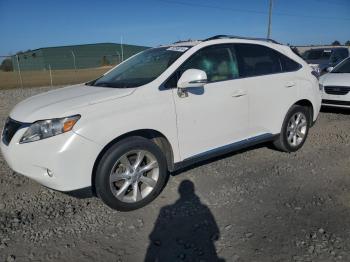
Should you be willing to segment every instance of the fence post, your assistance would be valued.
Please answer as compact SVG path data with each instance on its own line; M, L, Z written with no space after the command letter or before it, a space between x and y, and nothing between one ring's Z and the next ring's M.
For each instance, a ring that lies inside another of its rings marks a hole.
M122 63L121 62L121 57L119 52L117 50L116 52L118 56L118 62L116 64Z
M51 66L49 63L49 68L50 82L52 88L53 86L53 82L52 75Z
M20 67L18 55L16 55L16 58L18 70L20 80L20 84L21 88L23 88L23 84L21 72Z
M73 60L75 71L77 70L76 63L76 58L74 53L72 49L71 51L73 58Z
M121 53L122 61L124 61L124 56L123 43L123 38L121 35L121 44L120 42L121 46Z

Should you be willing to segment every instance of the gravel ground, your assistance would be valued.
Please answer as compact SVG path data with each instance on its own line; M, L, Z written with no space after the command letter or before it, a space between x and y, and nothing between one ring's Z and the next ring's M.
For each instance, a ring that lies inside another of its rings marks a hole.
M301 151L289 154L276 151L265 145L252 148L192 167L171 177L167 186L159 197L145 208L129 213L116 212L105 206L96 198L77 199L49 190L22 176L12 173L0 155L0 261L151 261L156 253L163 261L350 261L350 175L349 171L350 141L350 111L327 109L321 113L317 123L311 130L307 141ZM0 91L0 121L2 125L10 109L20 100L49 88L35 88L31 89Z

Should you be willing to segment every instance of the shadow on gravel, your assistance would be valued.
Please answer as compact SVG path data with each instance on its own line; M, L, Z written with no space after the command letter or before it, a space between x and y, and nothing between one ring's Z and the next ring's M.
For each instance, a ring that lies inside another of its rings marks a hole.
M322 106L321 111L321 112L326 113L341 114L346 115L350 115L350 108L344 108L330 107Z
M213 215L207 206L203 204L195 193L194 185L190 180L185 180L180 184L179 189L180 198L173 204L162 208L156 221L154 228L149 236L150 240L150 244L147 251L145 259L146 262L153 261L225 261L217 256L214 242L218 240L220 236L219 229Z

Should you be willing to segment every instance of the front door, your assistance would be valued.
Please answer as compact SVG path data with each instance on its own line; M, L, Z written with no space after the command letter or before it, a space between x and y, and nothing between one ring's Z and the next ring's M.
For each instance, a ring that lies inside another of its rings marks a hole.
M177 90L173 88L173 93L176 109L179 145L182 159L184 160L194 156L200 156L214 151L244 139L247 138L248 118L248 99L247 94L241 79L238 79L239 75L236 56L234 49L229 45L216 45L201 49L193 55L180 68L179 74L188 69L199 69L206 72L209 82L202 87L194 88L188 88L188 97L181 97L177 94Z

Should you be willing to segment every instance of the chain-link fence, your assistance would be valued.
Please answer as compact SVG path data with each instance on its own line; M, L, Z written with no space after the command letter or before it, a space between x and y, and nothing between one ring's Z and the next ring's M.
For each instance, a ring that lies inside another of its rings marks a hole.
M5 89L21 87L52 86L73 84L85 82L96 78L127 58L135 54L148 48L142 46L108 43L103 43L99 44L93 44L42 48L18 53L12 56L2 56L3 61L0 69L0 88Z
M110 69L121 61L121 56L114 57L110 55L102 56L100 59L93 56L77 56L69 58L67 57L50 57L51 61L45 60L40 57L31 58L27 58L23 55L17 55L13 56L3 57L3 58L11 61L12 67L9 66L0 71L0 89L4 89L43 86L52 86L74 84L88 81L96 78Z

